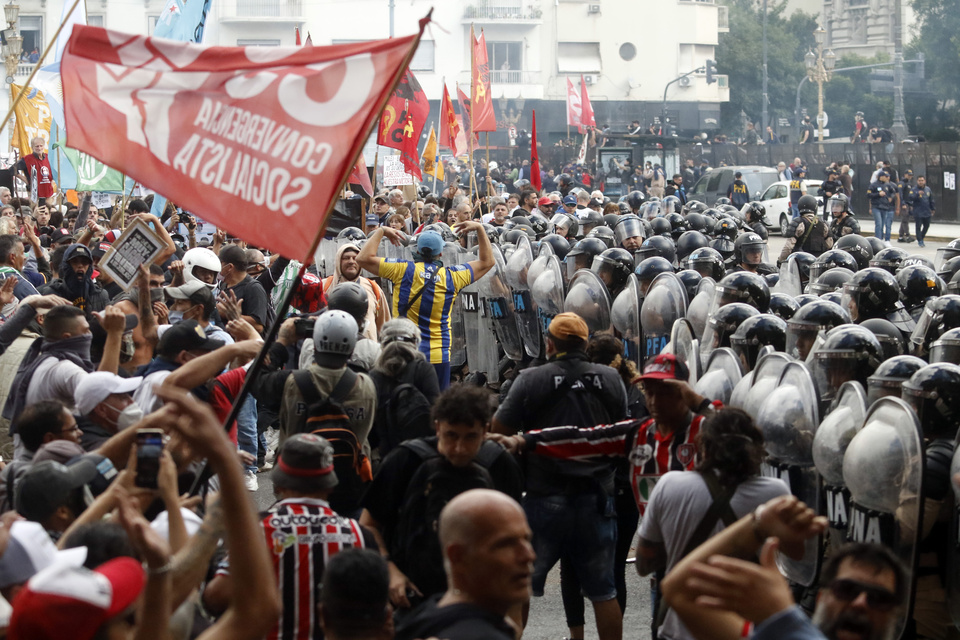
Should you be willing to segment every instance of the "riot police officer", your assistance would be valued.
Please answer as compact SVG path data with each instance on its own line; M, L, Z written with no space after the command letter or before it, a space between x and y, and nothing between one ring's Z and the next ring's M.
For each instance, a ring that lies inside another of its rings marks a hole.
M849 209L849 198L841 192L834 195L827 201L826 213L834 218L830 225L830 235L835 242L843 236L850 234L860 234L860 227L859 222L852 214Z
M784 261L793 251L803 251L818 257L824 250L831 248L833 244L833 238L829 235L827 226L817 215L818 202L814 196L808 195L802 195L797 202L799 217L793 219L788 227L786 235L787 239L778 262Z

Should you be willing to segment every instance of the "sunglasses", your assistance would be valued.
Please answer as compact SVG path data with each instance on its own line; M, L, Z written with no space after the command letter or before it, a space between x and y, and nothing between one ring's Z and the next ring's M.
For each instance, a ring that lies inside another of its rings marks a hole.
M868 606L872 609L879 611L889 611L897 605L898 599L896 595L889 590L848 579L836 579L828 586L834 597L845 602L851 602L858 598L861 593L866 593Z

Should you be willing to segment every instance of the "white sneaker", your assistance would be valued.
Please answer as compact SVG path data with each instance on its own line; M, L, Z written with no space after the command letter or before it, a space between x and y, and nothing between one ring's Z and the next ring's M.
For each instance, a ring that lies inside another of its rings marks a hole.
M247 490L251 492L255 492L259 489L258 482L256 472L245 472L245 477L244 479Z

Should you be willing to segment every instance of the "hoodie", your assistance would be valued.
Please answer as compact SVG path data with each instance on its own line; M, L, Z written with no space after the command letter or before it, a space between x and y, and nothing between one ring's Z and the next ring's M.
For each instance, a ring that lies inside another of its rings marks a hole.
M59 272L60 278L41 288L40 293L45 294L55 294L65 298L82 310L88 315L92 312L104 310L109 303L109 296L99 285L93 281L93 268L90 250L82 244L72 244L64 253ZM79 255L83 255L91 259L91 263L83 274L77 274L69 267L68 261Z
M436 594L423 603L419 608L411 612L400 624L396 631L395 640L412 640L418 638L448 638L452 640L514 640L515 636L513 629L506 621L505 617L492 613L473 604L455 604L442 607L436 605L443 594Z
M356 281L364 287L368 294L369 301L365 325L361 331L363 337L374 341L378 341L378 331L380 326L390 318L390 312L386 296L378 284L367 278L359 276ZM336 285L347 281L342 275L340 267L342 255L348 249L359 252L359 248L355 244L346 243L338 248L335 260L335 273L323 280L323 290L327 295Z

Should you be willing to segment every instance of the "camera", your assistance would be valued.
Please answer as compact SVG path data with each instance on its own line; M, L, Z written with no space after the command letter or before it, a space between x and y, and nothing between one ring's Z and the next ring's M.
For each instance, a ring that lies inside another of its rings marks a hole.
M308 337L312 337L316 321L316 316L302 316L295 319L294 323L295 329L295 334L298 339L302 339Z

